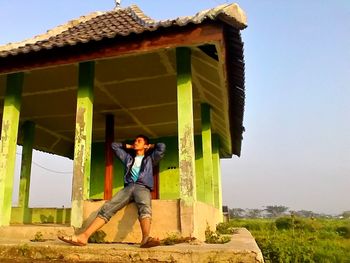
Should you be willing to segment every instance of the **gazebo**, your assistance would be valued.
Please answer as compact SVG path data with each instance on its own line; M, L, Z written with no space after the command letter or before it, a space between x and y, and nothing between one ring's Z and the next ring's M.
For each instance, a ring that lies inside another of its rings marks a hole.
M52 223L68 223L76 229L83 227L85 222L89 221L100 205L123 186L123 169L121 163L115 159L109 146L112 141L128 141L140 133L149 136L153 142L161 141L167 144L167 154L154 173L156 188L153 194L153 221L152 232L161 237L174 233L203 239L206 226L213 228L222 220L222 200L220 158L230 158L234 155L240 156L243 126L244 98L244 68L243 45L239 31L246 27L245 14L237 4L224 4L212 9L203 11L191 16L162 21L156 21L148 17L135 5L104 12L93 13L68 22L32 39L0 47L0 118L1 124L0 165L0 226L7 226L13 223L42 223L42 216L50 217ZM32 155L34 149L73 159L72 208L54 209L28 208ZM108 241L138 241L140 236L134 204L130 204L116 215L104 228ZM16 149L17 145L23 145L19 199L19 207L11 207Z

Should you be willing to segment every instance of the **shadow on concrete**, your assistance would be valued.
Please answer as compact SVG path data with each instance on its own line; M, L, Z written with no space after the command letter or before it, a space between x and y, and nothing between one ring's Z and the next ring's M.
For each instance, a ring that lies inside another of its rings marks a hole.
M118 239L122 240L123 242L127 236L129 234L132 232L133 228L134 225L137 220L138 216L133 217L135 216L130 217L134 209L133 207L134 203L132 202L125 207L124 215L118 222L118 227L117 232L115 236L115 239L118 235Z

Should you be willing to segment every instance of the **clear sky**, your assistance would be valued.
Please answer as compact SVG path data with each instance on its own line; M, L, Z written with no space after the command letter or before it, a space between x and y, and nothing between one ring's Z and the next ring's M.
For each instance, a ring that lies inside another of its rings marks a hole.
M284 205L295 210L303 209L327 213L339 213L350 209L350 69L350 2L346 0L299 0L291 1L269 0L241 0L236 2L246 11L248 19L248 28L241 33L245 44L246 78L246 106L244 124L246 129L242 146L242 157L222 161L223 198L225 204L230 207L251 208L262 208L267 205ZM0 0L0 44L23 40L44 32L53 27L90 12L108 10L114 7L114 0L63 0L55 1L33 0L29 1L17 0ZM37 164L56 171L66 172L72 170L71 162L64 159L51 160L39 153L35 153L34 159L30 203L38 205L70 206L70 175L53 173L42 169ZM164 19L193 14L199 11L227 2L218 0L186 0L168 1L124 0L121 5L125 7L135 2L145 13L155 19Z

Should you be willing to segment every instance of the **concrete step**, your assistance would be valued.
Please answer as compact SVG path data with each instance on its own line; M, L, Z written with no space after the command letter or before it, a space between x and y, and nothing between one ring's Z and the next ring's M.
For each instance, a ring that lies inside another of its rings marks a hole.
M66 226L52 226L50 227L46 226L13 226L2 229L0 240L0 262L103 262L170 262L199 263L203 262L238 263L263 263L263 258L261 252L250 232L243 228L237 230L236 234L232 235L232 239L229 243L223 244L208 244L201 242L185 243L169 246L162 246L146 249L139 248L139 244L114 243L110 244L88 244L87 246L79 247L72 246L56 239L43 242L33 242L23 237L32 235L37 231L42 232L44 237L56 237L58 231L66 231L67 234L74 229ZM6 234L7 238L2 234Z
M13 225L5 227L0 227L0 241L4 240L8 240L12 239L20 241L29 241L37 237L41 236L42 239L47 240L57 240L57 235L61 233L67 235L72 235L74 232L74 228L68 225L46 224L27 224L25 225Z

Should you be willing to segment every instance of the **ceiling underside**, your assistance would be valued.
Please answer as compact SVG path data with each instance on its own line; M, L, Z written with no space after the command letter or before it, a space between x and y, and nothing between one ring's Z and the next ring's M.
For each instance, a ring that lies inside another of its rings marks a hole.
M153 53L146 53L101 60L97 60L95 66L95 79L93 113L93 142L104 141L105 131L105 119L107 114L113 114L115 118L115 141L121 141L132 138L138 134L142 133L154 138L177 135L177 105L175 49L164 49ZM78 77L78 63L62 66L42 69L25 72L20 119L20 125L28 120L35 122L36 128L34 148L40 150L72 158L74 145L76 108ZM195 134L199 134L201 130L201 124L200 107L201 103L209 103L212 108L212 132L220 135L221 145L220 152L222 157L231 156L231 140L229 122L228 93L224 70L223 62L209 56L198 48L192 48L192 67ZM0 121L2 116L6 84L6 75L0 75ZM21 132L19 132L18 143L21 144Z

